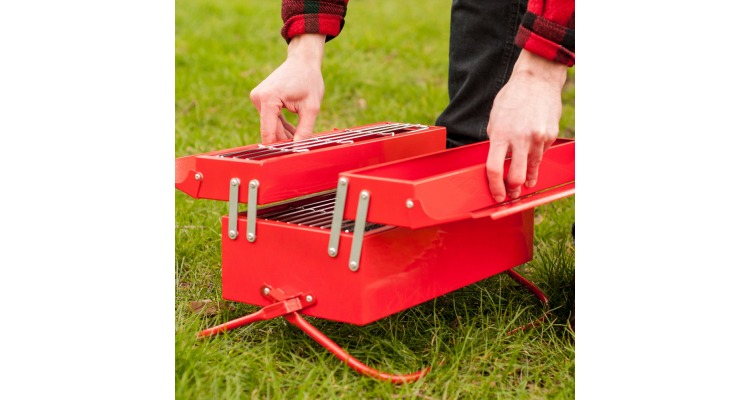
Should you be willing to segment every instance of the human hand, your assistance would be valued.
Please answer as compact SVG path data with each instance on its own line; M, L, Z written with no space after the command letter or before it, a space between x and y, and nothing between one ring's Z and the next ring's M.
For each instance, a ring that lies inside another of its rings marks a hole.
M288 55L286 61L254 89L250 92L250 97L254 105L260 114L261 136L263 144L294 138L295 141L306 139L312 136L314 125L324 94L324 83L321 71L323 51L326 35L318 34L304 34L293 37L288 47ZM285 120L281 112L282 107L299 115L299 120L296 128Z
M497 95L493 104L487 130L490 141L490 147L486 167L490 190L493 197L497 202L502 202L507 195L512 200L520 195L522 183L528 188L535 186L543 154L557 138L562 108L561 91L567 77L567 67L523 50L516 63L510 79ZM509 149L512 153L512 160L506 180L503 182L504 163Z

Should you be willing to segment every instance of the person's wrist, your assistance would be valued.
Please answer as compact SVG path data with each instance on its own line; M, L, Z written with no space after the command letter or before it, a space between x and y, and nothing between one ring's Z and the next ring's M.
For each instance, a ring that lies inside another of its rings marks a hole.
M512 77L532 79L546 83L561 90L567 79L567 66L547 59L537 55L524 49L521 53L513 69Z
M314 34L302 34L294 36L289 43L287 51L287 60L291 60L301 62L310 63L319 67L322 63L326 35L322 34Z

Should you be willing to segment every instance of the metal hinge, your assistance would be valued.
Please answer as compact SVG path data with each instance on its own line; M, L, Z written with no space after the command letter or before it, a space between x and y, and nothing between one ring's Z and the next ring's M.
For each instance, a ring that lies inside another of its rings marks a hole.
M330 235L328 249L328 254L332 257L336 257L338 253L340 238L340 233L343 220L343 217L348 189L348 179L343 177L338 180L339 182L335 202Z
M231 178L230 183L229 208L229 216L228 237L234 241L238 236L238 217L239 191L241 183L240 178ZM256 225L258 190L259 181L254 179L249 182L248 197L247 224L247 230L246 237L249 242L254 242L256 239Z
M256 227L257 205L259 185L259 181L254 179L249 182L248 198L247 221L247 228L246 237L249 242L254 242L256 239Z
M360 259L362 248L363 237L365 229L367 223L366 219L369 206L370 196L369 191L364 190L359 194L359 199L353 235L351 252L350 255L349 267L351 271L358 271L360 264Z
M233 240L237 238L238 202L239 194L240 178L232 178L230 181L229 208L229 219L228 234L229 238Z

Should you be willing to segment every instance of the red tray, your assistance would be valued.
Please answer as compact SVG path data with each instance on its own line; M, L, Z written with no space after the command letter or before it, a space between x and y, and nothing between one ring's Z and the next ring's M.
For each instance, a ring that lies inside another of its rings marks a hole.
M253 179L259 182L257 204L267 204L336 188L338 173L433 152L445 149L446 128L404 124L413 128L403 129L403 133L347 143L339 143L314 147L305 152L293 153L257 159L219 157L223 154L252 151L263 147L257 144L184 157L175 160L175 187L195 198L229 201L229 181L234 178L239 179L241 188ZM383 126L393 123L384 122L347 129L351 131ZM313 135L317 138L338 133L342 134L348 130L333 130ZM239 202L248 203L248 190L239 189ZM290 140L274 143L275 146L292 144Z
M344 219L355 219L361 191L367 191L370 197L367 221L375 223L405 227L416 229L460 220L490 216L495 219L573 194L575 185L575 141L571 139L558 139L547 151L539 168L539 178L534 188L522 187L520 198L499 204L491 196L486 175L486 163L490 142L483 142L445 151L341 173L339 177L348 179L348 187ZM504 177L506 176L511 162L509 157L505 163Z

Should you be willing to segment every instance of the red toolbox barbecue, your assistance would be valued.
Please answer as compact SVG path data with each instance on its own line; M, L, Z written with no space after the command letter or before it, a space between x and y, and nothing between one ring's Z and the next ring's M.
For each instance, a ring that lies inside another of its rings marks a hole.
M248 146L175 159L176 187L193 197L229 201L229 214L222 218L222 298L265 307L260 311L199 333L205 337L257 321L281 316L293 323L357 371L390 382L408 382L422 377L427 370L408 375L393 375L376 371L357 361L301 317L299 313L361 326L507 270L546 303L545 295L511 269L532 259L534 207L575 193L575 141L560 138L545 152L535 188L522 188L520 198L498 204L490 194L485 170L489 141L445 151L445 128L387 122L321 133L308 140ZM247 212L238 212L240 202L248 205ZM511 161L506 159L505 175Z

